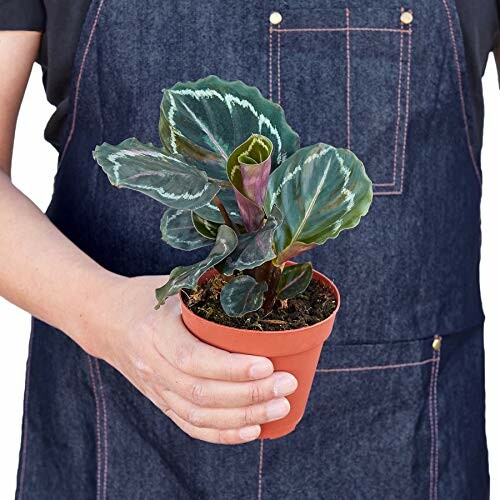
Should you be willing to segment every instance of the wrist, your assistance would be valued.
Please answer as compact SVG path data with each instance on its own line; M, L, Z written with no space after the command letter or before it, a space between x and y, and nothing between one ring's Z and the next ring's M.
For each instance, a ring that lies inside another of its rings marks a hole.
M78 302L74 308L75 314L68 316L68 323L65 329L69 336L88 353L99 358L105 358L106 347L109 342L108 338L112 333L120 316L118 312L122 300L124 284L130 279L116 274L101 268L85 275L85 279L79 282L84 283L83 288L77 298Z

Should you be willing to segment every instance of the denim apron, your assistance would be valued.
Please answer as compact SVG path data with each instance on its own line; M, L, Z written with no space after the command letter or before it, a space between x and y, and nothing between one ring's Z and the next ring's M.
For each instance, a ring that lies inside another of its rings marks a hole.
M370 212L359 227L306 254L318 270L335 279L344 302L332 335L324 346L305 416L294 433L282 439L229 446L207 444L186 436L111 366L89 356L61 332L34 319L28 364L24 422L17 495L18 499L423 499L485 499L490 495L484 422L483 319L478 280L480 248L480 145L476 143L460 28L454 0L231 0L94 0L89 8L75 60L70 115L48 215L61 231L104 267L122 275L166 274L172 267L200 260L201 253L178 252L160 241L159 222L165 207L139 193L113 188L90 154L97 143L116 143L129 136L159 144L157 126L162 88L214 74L229 80L241 79L284 107L288 120L306 145L320 141L350 148L363 160L374 184L375 198ZM268 21L273 10L282 14L278 25Z

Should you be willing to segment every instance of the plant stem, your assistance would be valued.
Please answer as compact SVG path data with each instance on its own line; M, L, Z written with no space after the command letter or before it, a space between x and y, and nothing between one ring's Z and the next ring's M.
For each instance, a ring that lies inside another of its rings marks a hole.
M281 276L281 268L274 265L272 260L265 264L267 265L267 277L266 281L268 285L268 289L266 295L263 306L264 310L269 310L273 307L276 300L276 296L279 283Z
M238 235L239 231L230 218L228 213L224 206L218 197L218 196L213 197L213 201L219 210L226 224L230 227L231 227Z
M232 185L231 183L226 181L220 180L214 178L208 177L208 180L213 182L219 185L221 189L227 190L232 189Z

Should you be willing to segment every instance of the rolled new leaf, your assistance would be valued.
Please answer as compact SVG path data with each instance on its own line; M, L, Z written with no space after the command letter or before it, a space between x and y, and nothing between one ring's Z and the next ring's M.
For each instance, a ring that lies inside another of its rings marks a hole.
M233 187L244 225L248 231L256 231L260 226L265 215L263 208L271 167L272 142L267 138L258 134L253 134L232 152L227 162L227 176Z
M229 226L221 225L218 231L216 240L214 246L207 257L203 260L190 266L181 266L177 267L171 271L168 282L162 287L156 290L156 297L158 302L156 309L163 305L168 297L176 294L182 289L194 289L203 273L220 262L232 252L236 248L237 242L237 235Z
M222 307L226 314L233 317L241 316L247 313L255 311L261 308L264 299L264 295L267 290L267 282L258 282L252 277L246 275L242 275L236 277L226 284L222 290L220 298Z
M108 176L111 183L118 187L124 187L141 192L172 208L183 209L195 209L203 206L210 202L218 192L220 188L218 183L210 180L205 173L186 163L182 157L168 152L151 144L142 144L135 137L124 141L116 146L105 143L95 149L93 153L94 158Z
M309 261L308 263L291 265L284 268L280 278L277 295L278 299L286 299L293 298L307 289L312 278L312 265Z
M169 208L162 217L160 228L162 234L162 238L166 243L175 248L189 251L204 247L212 244L218 229L218 225L203 220L188 210L181 210ZM198 229L197 225L205 231L203 233ZM209 226L212 232L207 231ZM196 216L196 223L193 221Z
M222 272L227 275L231 275L236 270L241 270L252 269L264 263L273 259L276 255L273 249L273 239L275 230L283 222L283 217L279 209L275 206L262 228L255 232L242 234L238 236L238 244L235 250L227 258L222 264Z
M274 236L278 264L284 263L300 253L324 242L330 238L335 238L342 230L355 227L368 211L373 197L372 184L361 161L351 151L335 148L325 144L317 144L298 151L272 172L269 181L266 203L266 213L270 212L272 206L276 204L285 217L283 223L276 230Z
M225 174L225 163L233 150L241 144L253 133L264 135L272 141L273 147L272 163L274 168L299 148L299 137L286 122L283 109L277 104L263 97L258 89L247 85L239 81L227 82L215 76L209 76L194 82L178 83L169 89L164 90L159 127L161 140L167 150L196 160L199 167L210 172L209 176L222 179L219 175ZM200 166L205 159L209 165L205 168Z

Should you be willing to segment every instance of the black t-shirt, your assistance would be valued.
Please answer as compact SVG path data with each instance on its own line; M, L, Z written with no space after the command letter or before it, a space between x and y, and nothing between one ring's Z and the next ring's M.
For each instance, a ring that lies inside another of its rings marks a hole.
M91 0L74 0L70 2L62 2L58 0L0 0L0 30L23 30L43 32L42 44L38 60L42 67L44 84L49 102L56 106L56 111L48 123L45 133L45 138L58 148L58 137L68 115L69 103L69 92L73 60L85 16ZM477 140L481 143L483 118L483 101L481 81L489 54L494 49L498 54L497 60L500 79L500 0L456 0L464 40L469 79L475 104L474 111L479 136Z

